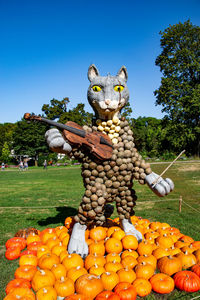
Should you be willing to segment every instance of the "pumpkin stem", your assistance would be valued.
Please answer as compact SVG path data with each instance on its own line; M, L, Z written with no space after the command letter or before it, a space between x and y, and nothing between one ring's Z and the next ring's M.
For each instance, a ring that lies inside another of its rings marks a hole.
M45 275L46 274L44 270L40 269L39 272L40 270L41 275Z

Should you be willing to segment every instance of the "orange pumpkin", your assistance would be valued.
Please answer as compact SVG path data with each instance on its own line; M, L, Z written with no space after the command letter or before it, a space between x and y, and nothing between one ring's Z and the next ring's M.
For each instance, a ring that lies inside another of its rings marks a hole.
M120 300L122 300L128 299L135 300L137 296L137 294L136 289L129 283L123 282L119 282L121 283L118 283L114 290L114 291L118 296L119 294Z
M177 254L176 257L177 257L181 260L182 266L183 269L187 269L191 267L197 263L196 257L193 254L189 253L187 251L184 253L182 252Z
M27 238L26 240L27 244L28 245L33 242L40 241L41 241L40 236L34 233L31 233Z
M80 276L87 274L87 270L84 268L80 266L76 266L78 267L73 267L67 271L67 277L71 279L75 282Z
M152 289L151 283L146 279L140 278L136 279L133 283L133 287L136 289L137 295L139 295L140 297L144 297L150 294Z
M122 243L121 241L115 238L112 238L112 237L108 239L105 243L105 248L107 253L117 253L117 254L121 253L123 248Z
M127 282L131 283L136 279L136 275L134 271L132 270L134 269L130 269L126 267L126 268L118 270L117 273L117 274L119 278L119 282Z
M148 279L152 277L154 273L154 267L151 265L147 263L143 262L141 263L136 265L135 270L136 276L137 278L141 278Z
M71 295L67 297L64 298L64 300L88 300L88 297L80 294L75 294Z
M172 247L172 246L174 243L173 239L169 236L166 234L162 235L164 236L158 236L160 237L156 238L156 241L155 239L156 243L158 243L160 247L163 247L164 249Z
M25 299L30 300L35 300L35 295L31 289L23 287L18 287L14 289L3 299L6 300L13 300L15 299L18 300L16 299L27 300Z
M193 253L195 256L198 264L199 262L200 264L200 249L198 249L194 251Z
M122 239L122 243L123 247L125 250L128 249L136 250L138 246L138 242L136 237L132 235L127 235L123 238Z
M152 244L146 241L141 241L143 242L140 242L138 246L137 251L139 254L140 255L151 255L153 250Z
M89 245L89 254L93 254L96 253L98 255L102 255L102 257L105 253L105 248L104 243L100 241L100 242L95 241L93 242Z
M75 290L74 285L74 281L72 279L65 277L61 277L60 279L56 280L55 285L54 283L54 287L56 291L58 296L61 297L66 297L72 294L74 294Z
M94 264L95 266L95 263L100 266L104 266L106 262L106 261L105 257L100 255L94 254L89 254L85 259L85 266L86 270L90 269Z
M193 265L191 269L199 278L200 276L200 263Z
M55 289L51 286L46 286L42 288L37 291L36 295L36 299L39 300L49 300L49 299L53 300L57 300L57 293Z
M104 265L105 269L107 272L112 272L110 271L115 272L116 272L124 267L123 266L121 263L120 263L113 261L114 262L109 262Z
M154 291L161 294L167 294L173 291L175 286L173 278L172 278L168 275L161 273L159 273L154 275L150 278L150 282L152 286L153 291Z
M67 256L63 259L62 263L65 267L67 271L73 267L81 266L82 268L84 265L84 263L82 258L79 254L73 253Z
M157 265L160 272L168 275L171 276L176 273L182 270L182 264L180 259L176 257L170 256L166 257L162 257L160 260L159 258Z
M96 300L120 300L120 297L111 291L104 291L100 293L100 295L99 293L95 299Z
M47 269L51 270L51 268L52 268L54 264L59 264L60 260L59 262L59 257L57 255L48 253L40 257L40 259L38 261L38 266L42 269Z
M126 256L122 259L121 263L125 269L126 267L129 268L133 269L138 263L138 261L132 256Z
M31 265L36 267L38 263L38 260L36 256L31 254L26 254L28 255L24 255L20 257L19 261L19 265L21 266L24 265L22 266L27 265Z
M90 235L89 235L91 239L93 239L95 241L100 241L105 239L107 235L106 232L105 228L100 226L96 227L90 230Z
M56 280L62 278L60 277L65 277L66 275L66 271L67 273L65 266L59 263L58 264L54 264L51 269L51 271L54 275L56 279Z
M32 288L31 287L31 285L29 281L21 278L17 278L19 279L14 279L10 281L7 285L5 290L6 292L6 294L8 294L14 289L18 287Z
M25 279L29 281L31 281L37 270L38 269L34 266L24 265L26 266L21 266L17 268L14 275L16 279L21 278L21 279Z
M40 289L46 286L53 286L55 283L55 277L53 273L49 270L48 269L44 270L40 270L36 271L36 272L33 277L32 282L32 287L35 292L36 292Z
M111 290L118 284L119 280L119 275L112 271L109 272L105 272L101 274L101 278L103 285L104 289L107 290Z
M41 230L40 237L43 244L47 244L46 243L49 239L54 237L56 236L56 232L55 229L51 228L48 228L44 229L42 232Z
M129 250L124 250L121 255L122 260L125 256L132 256L137 259L139 255L138 254L135 250L127 249Z
M144 262L149 264L153 266L154 269L156 269L157 265L157 260L155 256L151 255L142 255L144 256L139 256L137 259L138 263L142 263Z
M61 241L60 243L56 245L51 249L51 253L57 255L55 256L60 256L61 252L65 251L66 250L66 246L63 245Z
M119 239L120 240L126 235L124 231L122 230L116 230L116 232L115 230L111 236L113 238Z
M99 276L106 271L104 267L103 266L99 266L96 264L89 269L89 274L93 274L94 275Z
M78 278L75 283L75 287L76 293L82 294L82 295L91 297L93 299L101 292L102 292L104 288L103 285L102 280L97 277L98 276L87 274L85 274Z
M121 262L121 258L119 254L114 253L110 253L106 255L106 262L111 262L115 261L120 263Z

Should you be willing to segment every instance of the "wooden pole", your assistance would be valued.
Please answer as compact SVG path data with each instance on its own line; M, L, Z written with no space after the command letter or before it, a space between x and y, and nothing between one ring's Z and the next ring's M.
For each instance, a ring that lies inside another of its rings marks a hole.
M169 168L175 163L178 158L182 156L182 155L185 151L184 149L174 160L174 162L173 160L165 170L164 168L164 170L159 176L156 180L153 180L155 181L151 184L154 186L156 185L158 181Z
M179 211L181 214L182 202L182 196L180 196L179 201Z

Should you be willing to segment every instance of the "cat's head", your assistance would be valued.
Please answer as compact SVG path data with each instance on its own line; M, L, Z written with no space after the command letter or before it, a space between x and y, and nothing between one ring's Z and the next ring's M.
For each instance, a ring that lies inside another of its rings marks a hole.
M111 119L115 116L119 116L120 111L125 105L128 101L129 97L129 93L126 82L127 82L128 76L127 72L126 67L122 66L116 76L100 76L98 71L95 65L91 65L88 70L88 78L91 83L88 89L88 100L90 104L95 112L97 118L104 119Z

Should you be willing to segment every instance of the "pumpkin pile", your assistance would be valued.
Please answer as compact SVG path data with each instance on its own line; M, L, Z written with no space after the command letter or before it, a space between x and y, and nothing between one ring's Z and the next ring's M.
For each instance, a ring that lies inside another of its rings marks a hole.
M172 227L166 223L154 222L132 215L131 220L137 230L143 234L143 241L139 243L133 235L126 235L119 225L119 218L109 221L107 227L98 226L86 231L85 235L89 250L88 256L84 259L76 253L68 254L67 247L74 222L73 217L66 218L65 225L54 228L47 228L42 231L32 230L22 237L18 234L6 242L6 258L10 260L19 258L19 265L14 274L14 279L9 282L6 287L6 296L4 300L18 299L37 300L55 300L59 299L97 300L106 299L111 300L136 299L137 295L143 298L153 291L160 294L166 294L172 292L175 288L189 292L194 292L200 290L200 241L195 241L190 237L183 234L176 228Z

